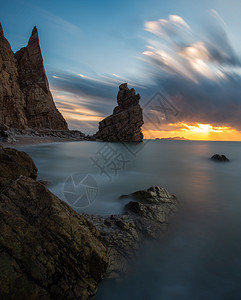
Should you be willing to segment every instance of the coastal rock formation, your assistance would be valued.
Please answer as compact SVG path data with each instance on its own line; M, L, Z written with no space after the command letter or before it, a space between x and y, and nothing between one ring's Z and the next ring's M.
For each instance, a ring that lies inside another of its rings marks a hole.
M15 180L21 175L22 175L35 179L37 178L37 169L32 159L24 152L16 150L17 149L4 148L0 145L0 190L4 185L9 183L14 180Z
M178 204L176 197L163 188L155 187L120 197L126 203L123 215L97 216L76 213L71 207L51 193L44 185L36 181L37 169L29 156L25 153L16 150L0 147L0 260L0 299L93 299L97 289L98 285L105 275L111 278L119 278L121 274L127 272L130 264L133 260L136 252L144 240L157 239L161 237L166 230L171 215L177 210ZM127 203L126 199L133 199Z
M227 162L230 160L224 155L222 155L216 154L212 156L211 159L215 161L223 162Z
M3 130L0 129L0 142L2 142L11 143L9 144L16 142L16 141L12 134L11 133L11 132Z
M4 124L12 128L20 128L24 129L29 128L44 128L60 130L67 130L68 128L67 124L63 117L57 109L54 103L49 87L48 81L45 73L41 51L39 44L38 34L36 26L33 30L27 46L21 49L14 55L8 42L3 33L2 28L0 24L0 109L0 125Z
M25 153L12 149L5 149L1 147L0 152L0 232L0 299L89 299L93 297L99 283L105 274L108 263L108 256L107 251L101 240L101 236L93 225L84 217L76 213L64 202L60 200L47 189L43 184L36 182L37 170L30 157Z
M175 141L177 140L180 141L178 140L185 141L189 140L183 137L176 136L176 137L161 138L157 138L154 140L159 140L163 141L168 140L166 141L172 140L170 141L174 140Z
M113 142L141 142L143 139L143 135L140 127L144 124L143 119L142 109L139 103L140 95L135 93L135 89L129 89L126 82L119 86L119 91L117 97L117 102L118 106L114 108L113 114L109 116L103 120L99 123L99 129L95 136L97 138L104 141Z
M98 284L104 276L108 263L107 250L101 242L100 235L93 225L82 216L73 211L67 204L56 197L41 184L28 177L21 177L3 189L0 195L0 263L1 267L0 280L0 299L89 299L95 295Z
M158 187L152 187L147 190L136 192L129 195L122 196L121 198L133 198L134 201L131 201L125 205L125 212L121 215L114 215L107 217L88 215L85 216L93 222L93 223L102 235L106 246L108 249L110 262L109 263L106 276L110 278L119 278L122 274L127 272L130 264L133 260L136 252L140 247L141 243L145 240L155 239L159 239L166 231L170 216L177 210L178 206L177 198L169 193L166 189Z
M16 60L12 51L9 43L4 36L1 24L0 25L0 125L6 124L7 125L14 128L27 128L28 124L25 113L26 101L23 93L20 88L18 80L18 72Z

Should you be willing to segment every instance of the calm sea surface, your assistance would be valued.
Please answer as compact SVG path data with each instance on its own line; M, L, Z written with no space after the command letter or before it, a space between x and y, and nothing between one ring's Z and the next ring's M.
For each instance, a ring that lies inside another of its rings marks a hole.
M106 280L102 282L96 297L97 300L123 300L136 299L140 300L223 299L241 299L241 142L168 141L150 141L144 143L141 150L138 145L109 144L94 142L77 142L31 146L20 148L31 155L39 170L39 178L50 181L49 189L63 200L75 204L75 211L106 215L121 213L124 205L118 196L157 185L164 187L177 196L181 204L180 210L172 219L167 233L164 239L142 248L132 271L123 281L116 283ZM217 163L208 159L215 153L224 154L230 159L230 163ZM87 184L89 197L85 195L77 202L76 194L84 192ZM85 207L87 199L92 204Z

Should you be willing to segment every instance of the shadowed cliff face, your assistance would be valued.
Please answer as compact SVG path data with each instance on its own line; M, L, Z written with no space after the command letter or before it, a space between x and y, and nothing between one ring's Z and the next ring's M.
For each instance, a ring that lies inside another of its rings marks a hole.
M91 299L96 292L97 286L104 276L108 263L107 249L102 243L100 235L94 226L82 216L73 211L69 206L54 195L42 184L36 181L37 169L32 160L26 153L11 149L0 147L0 266L0 299Z
M17 67L16 60L12 51L9 43L4 36L1 24L0 25L0 124L5 124L11 127L15 128L25 128L29 125L25 115L26 100L23 93L20 88L18 81L18 72Z
M135 93L135 89L129 89L127 86L127 82L119 86L119 91L117 96L117 100L118 106L116 106L114 110L112 115L106 118L99 123L99 130L96 134L95 137L105 141L118 142L141 142L143 138L143 135L141 131L141 126L144 124L143 119L142 109L140 105L139 106L140 95Z
M33 30L27 46L21 49L14 55L8 42L4 36L3 31L1 26L0 33L0 78L2 79L0 85L0 124L4 124L10 127L23 129L28 128L44 128L62 130L67 130L68 128L67 124L63 117L57 109L55 105L50 91L48 82L43 63L43 60L39 43L38 32L35 26Z

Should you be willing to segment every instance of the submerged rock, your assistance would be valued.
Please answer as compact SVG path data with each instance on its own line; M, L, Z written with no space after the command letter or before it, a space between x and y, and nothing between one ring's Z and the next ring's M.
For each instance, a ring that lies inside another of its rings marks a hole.
M122 274L127 272L130 264L133 260L137 251L144 240L155 239L160 239L166 231L170 216L177 210L178 206L177 198L169 193L166 189L158 187L152 187L147 190L135 192L129 195L122 196L121 198L131 197L136 201L132 201L125 205L125 212L121 215L114 215L107 217L85 215L87 218L92 221L103 237L105 244L108 249L110 262L108 266L107 273L107 278L119 278Z
M140 95L135 93L135 89L129 89L126 82L119 86L119 91L117 96L117 100L118 106L114 108L113 114L109 116L103 120L99 123L99 131L95 135L96 138L104 141L111 142L141 142L143 139L143 135L140 127L144 124L143 120L143 116L142 109L139 103Z
M27 46L21 49L14 54L7 40L4 36L1 24L0 27L0 125L4 124L12 128L19 128L23 129L30 128L43 128L63 130L67 130L68 128L67 124L60 112L57 109L55 105L50 91L48 82L43 63L43 60L39 43L38 32L35 26L33 30Z
M212 156L211 159L215 161L226 162L230 161L229 160L225 155L222 155L216 154Z

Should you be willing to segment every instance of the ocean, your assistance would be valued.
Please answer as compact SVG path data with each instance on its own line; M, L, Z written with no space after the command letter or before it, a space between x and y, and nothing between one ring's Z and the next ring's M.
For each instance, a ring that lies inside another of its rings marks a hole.
M118 214L122 212L126 201L119 199L121 195L158 185L167 189L171 193L176 195L180 203L180 210L171 218L168 231L163 239L143 246L140 251L130 273L124 278L116 283L105 279L101 284L96 296L96 300L127 300L131 299L146 300L218 299L241 299L241 146L241 142L175 141L146 140L141 144L128 144L93 142L72 142L20 147L19 149L27 152L34 159L39 171L39 179L49 181L49 189L60 198L70 204L76 211L102 215ZM219 163L209 159L215 153L224 154L229 158L231 162Z

